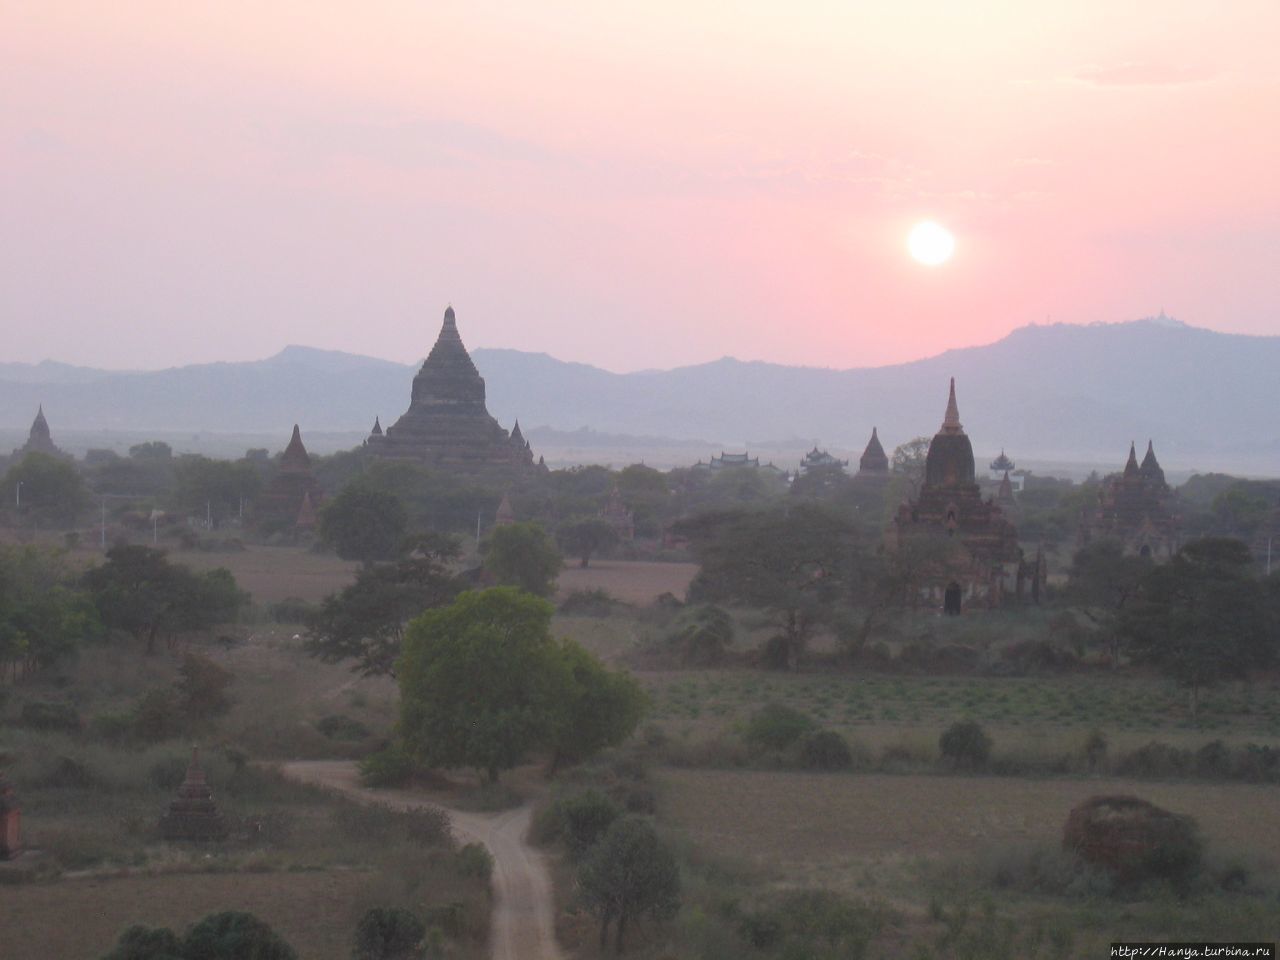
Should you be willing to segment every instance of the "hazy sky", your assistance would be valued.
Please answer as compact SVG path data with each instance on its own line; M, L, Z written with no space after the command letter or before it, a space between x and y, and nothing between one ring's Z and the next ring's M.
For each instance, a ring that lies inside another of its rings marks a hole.
M410 361L426 353L451 300L467 344L537 350L618 370L736 357L843 367L898 361L997 338L1026 322L1126 320L1164 310L1188 323L1228 331L1280 334L1280 2L1253 2L850 2L483 2L84 2L0 0L0 359L140 367L265 356L292 342ZM918 265L905 254L906 230L927 216L955 232L956 256L941 268Z

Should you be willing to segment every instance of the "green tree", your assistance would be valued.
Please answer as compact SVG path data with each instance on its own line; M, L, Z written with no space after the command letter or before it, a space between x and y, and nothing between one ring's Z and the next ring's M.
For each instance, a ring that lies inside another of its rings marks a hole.
M179 507L200 515L208 514L215 528L228 518L239 514L242 503L252 501L261 487L261 477L251 464L244 461L216 460L197 455L184 455L174 462L174 495Z
M405 543L408 518L403 502L396 495L357 484L349 485L323 508L320 519L321 541L335 549L339 557L369 563L379 560L389 560L399 555Z
M81 642L101 634L101 624L93 605L76 583L76 578L65 565L61 554L34 546L14 547L0 545L0 677L8 667L16 678L20 667L27 673L53 664L74 652Z
M1107 649L1112 666L1118 666L1124 634L1119 628L1121 618L1136 600L1153 564L1150 558L1126 554L1123 544L1110 538L1090 543L1076 552L1069 574L1067 597L1094 626Z
M30 517L43 526L72 527L89 502L89 495L83 479L72 463L64 459L38 452L32 452L10 467L5 476L5 489L14 501L19 501L20 517Z
M150 928L140 925L134 925L125 930L112 950L104 956L102 960L185 960L186 956L181 940L169 928Z
M1266 594L1252 570L1252 558L1247 546L1240 541L1222 538L1205 538L1185 545L1169 563L1153 567L1142 581L1140 601L1125 610L1120 627L1129 640L1135 661L1151 663L1190 690L1192 718L1198 717L1200 691L1224 679L1244 677L1272 661L1276 639L1269 629Z
M524 522L495 527L483 548L485 569L501 584L515 586L535 596L548 597L554 592L556 579L563 565L563 558L543 528L536 523Z
M476 592L463 592L450 606L426 612L409 624L397 670L401 693L400 727L407 746L422 762L439 767L472 767L484 772L491 782L521 760L533 748L546 744L558 729L567 681L563 655L549 633L553 608L545 601L507 586Z
M782 510L718 514L681 525L679 529L689 537L702 568L690 589L690 598L741 603L761 608L773 616L788 667L798 671L810 637L820 624L829 622L846 589L844 581L850 572L856 542L852 524L843 516L815 503L803 502Z
M564 687L558 701L559 708L551 743L553 751L553 769L563 760L581 760L603 749L621 744L633 733L645 710L648 700L638 682L628 673L608 669L599 659L572 640L566 639L560 642L559 655L562 659Z
M890 471L905 480L912 498L917 495L924 478L927 455L931 440L925 436L918 436L896 447L890 457Z
M607 946L609 926L616 923L614 945L617 953L623 953L627 926L633 920L648 917L660 921L672 919L679 910L681 885L678 866L671 851L664 846L650 823L638 817L626 816L613 822L600 840L590 849L578 872L579 895L583 905L601 922L601 950Z
M355 660L354 670L365 675L394 674L395 663L400 656L407 622L425 611L452 602L460 587L450 568L459 555L459 546L453 538L432 534L416 539L408 556L392 563L365 565L357 573L355 582L338 593L329 595L309 621L305 649L310 654L328 662Z
M233 618L249 598L236 587L234 579L228 571L220 569L197 575L188 568L170 563L162 551L135 545L119 545L107 551L107 562L85 572L84 581L104 626L128 633L144 644L147 654L155 653L157 640L162 636L170 638L181 632L205 629Z
M188 931L183 944L184 960L297 960L297 953L267 924L249 912L227 911L206 916Z
M149 441L131 446L128 451L130 459L143 460L168 460L172 458L172 449L170 445L162 441Z
M375 907L365 912L358 923L354 937L353 960L414 960L422 955L417 950L426 935L426 927L415 915L403 909L388 907Z
M562 550L569 555L578 557L582 568L587 568L591 555L614 546L618 541L618 535L611 525L602 519L595 517L578 517L561 526L557 531L556 538Z

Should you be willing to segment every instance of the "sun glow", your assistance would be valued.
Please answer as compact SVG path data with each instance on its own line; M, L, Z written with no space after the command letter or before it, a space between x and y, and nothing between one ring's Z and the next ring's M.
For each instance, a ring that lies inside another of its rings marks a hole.
M950 259L955 249L955 238L949 231L934 221L922 221L912 228L907 239L907 246L912 258L927 266L937 266Z

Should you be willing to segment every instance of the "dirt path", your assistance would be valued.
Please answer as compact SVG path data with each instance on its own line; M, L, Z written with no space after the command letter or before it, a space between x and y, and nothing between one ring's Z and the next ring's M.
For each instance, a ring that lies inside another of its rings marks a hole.
M492 957L496 960L562 960L554 935L554 903L550 876L541 854L524 841L531 821L531 806L491 815L448 810L455 833L464 841L484 843L494 857L493 880L495 899L491 922ZM355 763L347 761L300 761L283 764L285 775L304 782L320 785L364 802L376 801L401 809L442 806L403 790L376 790L360 786Z

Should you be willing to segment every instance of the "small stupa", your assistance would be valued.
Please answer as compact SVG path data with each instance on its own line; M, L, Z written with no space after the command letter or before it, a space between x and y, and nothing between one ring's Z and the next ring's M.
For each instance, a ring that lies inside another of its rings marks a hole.
M227 834L226 824L215 804L203 770L199 763L199 747L195 746L185 779L178 789L177 797L171 802L168 813L160 819L160 830L165 839L203 841L224 839Z

